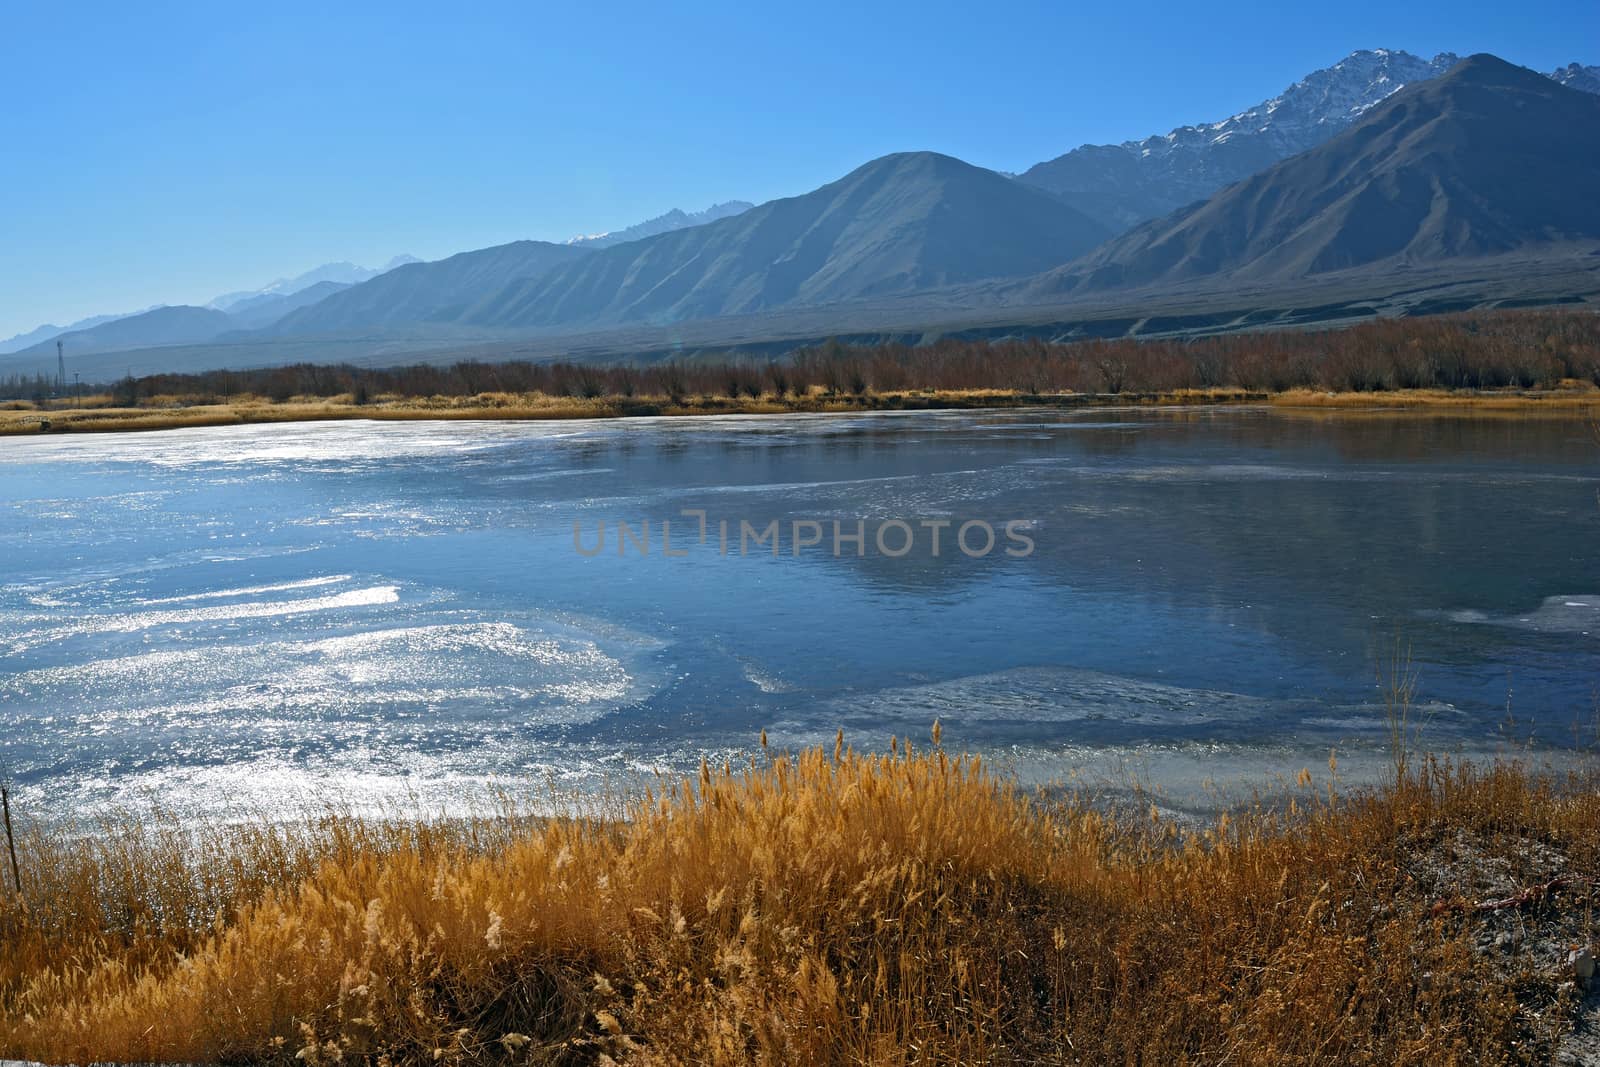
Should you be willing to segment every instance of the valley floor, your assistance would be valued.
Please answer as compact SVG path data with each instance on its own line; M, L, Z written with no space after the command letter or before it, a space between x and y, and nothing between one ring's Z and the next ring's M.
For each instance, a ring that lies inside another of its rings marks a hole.
M1327 392L1299 389L1275 393L1226 388L1127 393L1028 393L1012 390L921 390L795 395L654 397L642 396L576 397L502 393L424 397L383 396L358 405L351 397L295 398L279 402L252 397L222 403L192 402L177 398L157 398L126 407L109 397L88 398L82 404L13 402L0 406L0 435L134 431L252 424L347 420L545 420L660 416L743 415L885 411L1141 406L1268 405L1278 409L1371 414L1384 412L1585 416L1600 415L1600 388L1586 385L1547 390L1402 390L1359 392Z

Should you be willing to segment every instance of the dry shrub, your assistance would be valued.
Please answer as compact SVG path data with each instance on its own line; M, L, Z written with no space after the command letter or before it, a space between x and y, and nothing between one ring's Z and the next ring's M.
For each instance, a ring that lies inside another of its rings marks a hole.
M1171 394L1218 389L1256 393L1302 390L1367 394L1422 389L1462 392L1581 391L1585 382L1600 385L1600 315L1587 308L1507 309L1425 317L1381 318L1330 329L1262 331L1198 337L1066 339L1027 336L992 340L943 337L921 344L846 344L836 340L790 352L781 362L728 350L693 352L662 360L637 352L637 364L510 361L492 364L476 361L382 368L308 364L246 370L152 375L123 381L110 391L123 406L209 403L249 393L283 405L380 395L449 399L472 407L502 407L533 395L587 401L653 396L679 406L691 398L751 399L823 396L858 399L914 391L993 391L1025 397L1073 393ZM0 400L49 398L56 390L49 378L0 377Z

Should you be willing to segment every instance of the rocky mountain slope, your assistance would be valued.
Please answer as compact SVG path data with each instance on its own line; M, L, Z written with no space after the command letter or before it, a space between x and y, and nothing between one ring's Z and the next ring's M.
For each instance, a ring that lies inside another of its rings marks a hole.
M1462 61L1447 74L1393 95L1332 140L1231 186L1210 199L1139 227L1029 285L1026 293L1036 300L1075 291L1177 284L1215 275L1280 282L1354 268L1475 258L1600 237L1600 97L1567 88L1551 79L1484 54Z
M1205 198L1280 161L1326 142L1401 88L1441 76L1460 60L1448 52L1426 60L1399 50L1356 51L1332 66L1312 73L1277 96L1221 121L1177 128L1166 134L1115 145L1086 145L1025 171L1018 180L1056 193L1117 232ZM1572 64L1548 76L1572 88L1600 93L1600 68Z

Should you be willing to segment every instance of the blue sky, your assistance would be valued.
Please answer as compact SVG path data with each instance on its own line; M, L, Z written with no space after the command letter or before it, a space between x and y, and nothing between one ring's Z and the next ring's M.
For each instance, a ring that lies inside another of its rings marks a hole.
M36 325L163 303L197 302L336 259L376 265L401 252L430 258L523 237L560 240L734 197L755 201L806 191L888 151L934 148L989 167L1017 170L1086 142L1116 141L1228 115L1360 47L1394 47L1418 53L1488 51L1543 71L1574 60L1600 64L1600 5L1591 0L1503 2L1181 3L800 3L567 4L509 3L174 4L9 4L0 9L0 315L0 338Z

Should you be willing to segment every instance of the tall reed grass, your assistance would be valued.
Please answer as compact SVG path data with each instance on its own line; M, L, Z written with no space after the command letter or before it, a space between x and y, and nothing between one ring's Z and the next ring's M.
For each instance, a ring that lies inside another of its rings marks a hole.
M1530 841L1591 873L1600 850L1600 796L1508 767L1475 769L1419 758L1385 789L1345 797L1302 774L1297 796L1196 827L1155 812L1117 815L1065 796L1022 793L975 761L932 750L873 756L837 748L771 756L635 796L615 815L533 819L518 809L467 820L365 819L337 811L291 825L262 821L192 828L168 818L109 820L88 836L24 826L24 897L0 903L0 1053L56 1061L476 1063L1179 1062L1244 1064L1530 1062L1550 1053L1571 1009L1544 972L1485 965L1475 954L1475 912L1437 907L1453 876L1428 857L1464 835L1515 866Z

